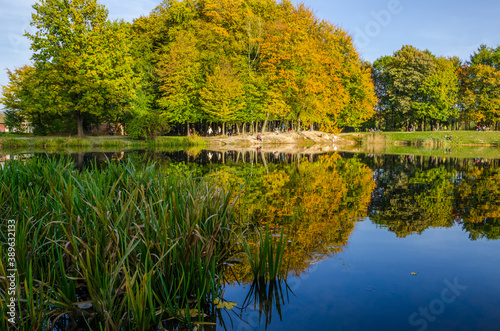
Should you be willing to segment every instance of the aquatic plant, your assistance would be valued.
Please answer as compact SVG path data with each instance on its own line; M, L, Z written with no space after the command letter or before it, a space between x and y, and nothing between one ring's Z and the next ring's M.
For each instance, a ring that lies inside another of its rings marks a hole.
M8 162L0 172L0 242L7 242L7 219L16 220L16 260L18 287L15 296L18 309L16 329L61 327L66 328L84 325L97 329L147 329L158 326L165 318L176 318L191 325L203 319L203 309L220 295L221 281L217 275L231 245L230 239L232 219L230 194L206 179L196 178L173 172L163 173L153 164L137 167L130 162L120 163L108 162L107 167L99 168L95 165L78 172L71 161L37 158L23 162ZM7 251L0 247L0 273L5 276ZM0 311L5 313L8 296L6 290L0 290ZM7 279L0 276L0 289L6 289ZM5 319L0 322L0 329L11 327Z
M283 228L278 238L276 241L268 226L267 225L264 231L259 229L258 234L260 240L258 244L253 244L256 248L252 250L248 240L244 239L242 241L244 251L255 279L262 278L269 280L274 280L281 275L285 246Z
M5 148L23 148L28 146L29 145L28 141L24 139L8 138L0 138L0 147Z

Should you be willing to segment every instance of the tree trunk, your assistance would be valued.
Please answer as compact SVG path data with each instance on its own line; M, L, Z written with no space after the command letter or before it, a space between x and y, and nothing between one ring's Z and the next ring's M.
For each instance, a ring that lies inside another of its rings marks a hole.
M423 117L422 120L421 126L421 130L422 132L425 131L425 117Z
M83 116L80 111L76 113L76 117L77 127L78 137L84 137L83 126Z
M264 134L266 130L267 124L268 124L269 112L266 114L266 118L262 127L261 133Z
M242 125L242 135L245 135L247 133L245 131L246 127L246 123L244 122Z
M186 125L187 131L187 136L190 136L190 127L189 122L188 120Z

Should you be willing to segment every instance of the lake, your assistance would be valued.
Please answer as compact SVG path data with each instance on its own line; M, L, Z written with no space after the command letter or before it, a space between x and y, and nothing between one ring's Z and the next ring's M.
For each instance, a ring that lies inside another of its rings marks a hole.
M270 282L254 282L249 266L236 254L228 262L223 276L225 280L224 300L237 303L233 309L208 309L206 320L215 324L204 326L207 330L499 330L500 321L500 159L470 158L461 159L447 156L390 155L357 153L299 154L279 151L266 153L259 150L233 151L207 151L194 149L186 151L140 151L76 153L70 154L80 169L96 161L103 167L107 158L119 162L129 158L138 163L153 161L165 167L180 167L198 176L213 176L225 189L231 189L238 198L233 210L238 213L238 222L252 228L260 228L267 224L277 235L283 229L287 243L285 254L285 269L282 277ZM3 156L2 161L9 158L47 157L42 152Z

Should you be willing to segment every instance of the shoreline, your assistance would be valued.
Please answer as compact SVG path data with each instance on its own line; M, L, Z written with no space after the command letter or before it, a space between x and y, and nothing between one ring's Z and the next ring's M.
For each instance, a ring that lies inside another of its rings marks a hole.
M126 136L87 136L83 138L57 136L43 137L0 135L0 150L20 148L50 149L57 148L141 148L164 147L202 147L215 148L221 150L229 150L233 149L246 150L261 148L267 151L282 150L296 150L317 153L346 148L383 150L398 147L436 148L471 147L488 147L494 149L500 146L500 132L496 131L483 132L469 131L410 132L343 133L336 134L319 131L302 131L298 132L281 132L277 134L273 132L259 133L262 140L257 140L257 134L238 134L231 136L214 136L210 137L200 136L163 136L153 140L138 141L132 140Z

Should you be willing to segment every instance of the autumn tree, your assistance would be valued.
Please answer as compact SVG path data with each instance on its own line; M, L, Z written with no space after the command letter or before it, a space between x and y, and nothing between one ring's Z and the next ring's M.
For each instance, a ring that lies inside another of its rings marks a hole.
M377 109L380 118L384 118L386 129L406 129L415 124L419 123L424 131L428 120L432 127L440 127L442 122L455 123L459 118L467 124L472 120L481 125L489 124L497 126L500 120L500 46L495 49L482 45L471 57L470 62L462 64L458 58L450 58L436 57L427 51L421 51L411 46L405 46L391 56L385 56L378 59L374 62L373 80L378 99Z
M158 89L161 85L159 72L161 60L165 53L165 46L169 44L171 40L168 27L174 25L168 20L173 19L177 20L187 16L179 13L179 10L168 10L169 15L166 15L166 10L165 6L158 6L147 16L143 16L134 20L130 30L130 52L133 59L133 69L140 79L135 91L137 98L133 100L131 106L123 117L128 135L134 139L152 139L158 136L169 132L172 124L164 114L165 109L160 106L158 101L162 96L162 92Z
M103 118L108 118L116 121L134 97L134 88L137 82L131 67L132 60L129 54L128 43L128 27L126 23L111 22L107 21L107 10L95 0L74 0L68 1L42 0L33 5L34 11L31 24L38 30L34 33L25 35L30 39L36 78L39 85L39 90L44 92L37 95L37 102L42 105L43 111L52 115L70 113L75 117L79 136L83 136L83 120L85 114L90 114Z
M349 35L343 30L327 21L320 21L305 5L295 5L289 1L277 2L273 0L254 1L240 0L202 0L184 1L171 0L162 2L149 16L134 21L134 30L142 29L144 38L151 40L152 61L156 66L158 77L158 96L157 103L163 116L175 124L197 121L198 127L212 122L237 124L238 130L245 131L246 124L250 124L253 132L256 128L255 122L260 122L261 129L266 131L268 121L293 122L296 128L313 123L320 125L326 130L332 130L344 125L357 126L372 116L375 97L370 79L370 70L363 67ZM234 93L221 86L223 82L235 87ZM215 99L217 89L226 94Z
M6 70L9 78L9 83L2 88L2 97L0 101L4 106L5 117L7 126L19 132L23 131L25 127L22 123L27 122L34 127L34 133L39 134L46 134L66 131L66 128L71 124L73 119L67 116L47 112L40 100L40 96L46 93L37 79L36 70L31 66L26 65L12 70Z
M466 117L471 119L480 124L490 124L496 126L500 123L500 45L496 50L483 45L471 56L471 61L461 69L461 98L463 110Z

